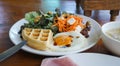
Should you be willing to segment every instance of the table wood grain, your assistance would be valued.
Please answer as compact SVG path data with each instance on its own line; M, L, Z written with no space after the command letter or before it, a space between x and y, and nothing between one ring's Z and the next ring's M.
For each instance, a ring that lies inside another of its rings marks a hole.
M13 24L17 22L19 20L23 18L24 18L24 14L30 11L35 11L40 9L45 12L50 11L48 10L53 11L54 11L55 8L59 8L63 11L67 11L72 13L76 13L75 1L73 0L50 0L52 1L48 0L0 0L0 53L8 49L13 46L15 45L11 42L11 41L9 37L9 30ZM22 50L19 50L19 51L7 59L2 62L0 62L0 66L40 66L42 59L47 58L45 57L49 57L47 56L37 55L26 52ZM90 17L96 20L101 26L105 23L109 22L110 17L109 12L109 10L101 10L97 11L94 11L92 16ZM97 42L97 44L96 45L89 49L83 52L97 53L101 53L110 55L114 55L105 48L101 39ZM82 14L83 14L82 8L79 12L77 10L77 13ZM120 19L120 15L119 15L116 20L119 20Z

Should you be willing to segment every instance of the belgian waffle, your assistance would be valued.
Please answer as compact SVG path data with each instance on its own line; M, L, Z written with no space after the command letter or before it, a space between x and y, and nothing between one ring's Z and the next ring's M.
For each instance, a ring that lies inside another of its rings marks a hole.
M48 49L48 45L52 43L53 43L53 34L51 30L49 29L38 29L28 28L24 28L22 32L22 36L24 40L27 40L27 45L35 49L40 50L47 50Z

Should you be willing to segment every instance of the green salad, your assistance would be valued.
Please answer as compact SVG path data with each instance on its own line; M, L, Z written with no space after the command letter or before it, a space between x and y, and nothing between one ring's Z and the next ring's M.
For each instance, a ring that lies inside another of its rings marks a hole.
M22 30L25 28L34 28L47 29L51 29L54 35L55 34L58 32L58 27L54 26L53 25L54 19L55 17L59 17L61 15L61 11L58 9L56 9L54 13L50 11L46 12L48 13L44 13L41 11L35 11L29 12L25 14L25 19L29 22L27 23L23 23L25 24L21 26L21 31L20 29L19 34L21 34ZM65 13L64 11L63 13Z

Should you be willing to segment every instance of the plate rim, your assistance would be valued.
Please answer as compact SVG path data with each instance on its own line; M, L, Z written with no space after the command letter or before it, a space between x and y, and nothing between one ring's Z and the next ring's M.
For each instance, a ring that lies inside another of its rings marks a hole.
M104 53L93 53L94 52L90 53L90 52L86 52L86 53L76 53L76 54L70 54L70 55L61 56L61 57L69 57L71 60L73 60L73 62L75 62L76 64L81 65L82 62L79 62L82 59L84 60L89 60L89 57L93 58L93 59L91 59L90 61L94 61L95 65L99 63L104 63L104 62L108 62L108 65L110 61L113 62L112 60L114 59L114 65L115 63L119 63L120 66L120 63L119 62L120 62L120 57L116 56L105 54ZM98 62L98 63L95 63L95 59L96 59L96 62ZM76 59L78 62L75 62ZM117 62L115 62L115 59ZM106 60L105 58L107 58ZM84 62L85 64L86 62ZM93 62L91 63L92 64ZM110 59L112 59L110 60ZM92 65L92 66L94 66ZM59 57L58 58L59 58ZM105 60L105 61L104 61ZM99 62L98 61L99 61ZM79 62L79 63L78 63ZM105 63L106 64L106 63ZM91 65L90 66L91 66ZM112 66L113 66L113 65Z

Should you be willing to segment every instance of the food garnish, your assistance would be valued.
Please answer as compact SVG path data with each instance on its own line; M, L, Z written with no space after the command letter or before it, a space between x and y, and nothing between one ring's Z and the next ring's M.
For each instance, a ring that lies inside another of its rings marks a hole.
M64 32L75 31L76 27L79 26L83 29L85 27L83 23L82 22L83 19L82 18L75 15L65 14L67 15L64 14L60 17L55 17L57 18L54 20L58 20L54 22L54 26L55 25L59 28L59 32Z

